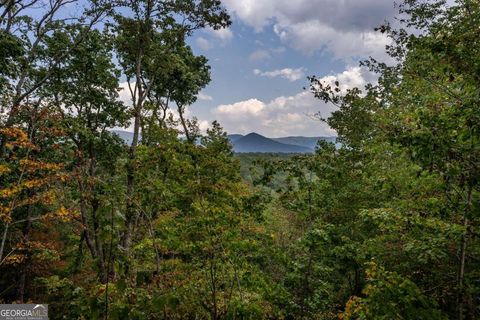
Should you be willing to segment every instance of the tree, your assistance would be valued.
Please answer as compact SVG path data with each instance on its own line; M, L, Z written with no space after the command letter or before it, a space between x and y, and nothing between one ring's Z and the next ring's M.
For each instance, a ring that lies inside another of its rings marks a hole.
M20 128L1 129L0 133L5 140L8 157L3 159L0 163L0 218L3 229L0 241L0 266L2 273L0 280L7 290L1 293L11 295L12 300L24 301L26 293L27 279L27 274L32 278L32 273L37 275L41 272L38 268L54 261L56 246L51 240L42 236L47 224L54 224L56 220L69 221L76 216L73 208L67 209L61 205L62 195L61 190L62 186L69 178L62 163L57 163L51 149L47 153L43 143L55 143L61 135L49 125L50 119L45 115L40 115L40 119L36 119L35 124L41 121L42 125L40 129L29 127L29 135ZM36 140L43 141L37 145L31 142ZM12 275L16 281L12 281ZM13 294L12 288L16 289Z
M184 46L185 37L191 34L194 30L208 26L218 29L229 25L229 18L218 0L212 1L196 1L192 0L184 2L172 1L137 0L129 2L120 2L119 6L132 11L132 16L124 16L118 13L114 16L117 24L114 30L117 36L116 47L122 68L127 80L132 101L133 137L129 153L129 159L127 167L127 175L126 194L127 202L125 214L126 220L125 230L122 237L123 246L128 254L131 243L135 219L137 214L134 203L135 196L136 156L136 150L139 143L139 137L142 120L142 115L145 110L145 104L151 96L157 96L153 90L157 88L156 84L163 65L163 59L177 46Z
M106 7L99 2L88 3L87 9L81 16L68 18L62 17L61 11L67 5L76 3L76 0L57 0L46 3L38 0L25 1L19 0L2 1L0 20L0 37L2 45L2 65L6 68L2 68L2 79L4 92L2 96L2 106L6 111L5 117L2 121L2 126L9 128L16 123L16 116L21 110L22 104L28 99L33 99L37 90L41 88L49 78L53 75L54 69L69 54L69 50L58 51L57 54L46 59L43 54L46 48L45 40L51 32L63 30L69 27L71 19L86 24L89 29L99 21L104 15ZM40 13L35 17L30 16L28 11L35 7ZM74 40L75 45L82 42L82 36ZM4 153L4 142L0 141L1 146L0 155Z
M475 257L478 251L476 244L471 240L470 230L478 223L472 201L478 191L477 181L478 165L472 156L476 158L478 143L477 125L471 122L477 115L478 96L474 89L478 70L474 68L477 42L470 36L479 5L468 0L446 8L444 1L406 1L399 7L405 18L401 22L418 32L415 36L404 29L395 30L388 24L377 30L388 34L394 41L387 51L398 63L392 67L374 60L362 63L380 76L378 84L367 86L365 95L355 89L342 96L336 89L312 79L312 89L319 98L339 105L340 109L327 122L340 133L341 140L352 152L359 151L361 162L376 166L371 182L380 183L381 190L391 196L366 211L381 222L387 212L400 212L394 219L387 235L380 232L383 224L372 230L366 229L360 232L367 234L372 241L362 248L391 268L413 279L424 290L431 291L441 309L446 313L459 319L476 317L472 296L466 296L473 288L466 290L465 280L470 246L470 256ZM436 264L449 266L448 271L439 269L432 272L423 263L425 259L437 260ZM399 265L397 261L405 259L403 255L412 250L416 252L406 265ZM387 177L378 174L379 168L389 168ZM402 219L409 219L405 228L400 228ZM451 282L457 284L452 291ZM388 252L383 251L385 246L389 248ZM423 277L415 277L419 272ZM361 219L368 217L360 214ZM397 166L403 163L403 169Z
M84 241L97 265L100 282L105 283L112 268L109 258L112 254L105 246L115 234L104 235L106 226L111 223L109 216L109 202L102 202L109 198L111 177L117 173L111 166L123 153L123 141L107 130L126 125L128 119L127 108L118 100L119 82L119 71L112 62L112 42L107 34L81 26L74 26L67 32L57 32L47 40L50 53L55 56L57 50L74 46L67 59L56 67L55 73L41 91L43 95L54 103L61 117L61 123L68 138L64 146L76 154L74 158L64 160L69 162L76 184L72 191L73 200L78 197L78 208L81 215L81 228L80 247ZM81 33L83 40L80 45L73 42Z

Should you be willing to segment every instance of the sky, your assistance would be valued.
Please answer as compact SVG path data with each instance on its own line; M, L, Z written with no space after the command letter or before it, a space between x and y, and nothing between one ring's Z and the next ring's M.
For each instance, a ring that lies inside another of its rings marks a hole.
M386 20L392 20L396 12L393 0L223 0L224 5L230 14L233 22L230 28L217 31L206 29L197 32L188 40L194 52L207 57L211 66L212 82L198 95L198 101L189 108L189 116L197 116L203 129L214 120L218 120L227 132L244 134L255 132L270 137L301 135L306 136L334 136L335 132L325 124L311 117L317 112L326 118L335 108L316 99L303 87L308 87L307 76L315 75L327 82L339 81L344 89L362 86L375 77L358 66L358 62L371 56L386 60L385 49L389 39L373 30Z

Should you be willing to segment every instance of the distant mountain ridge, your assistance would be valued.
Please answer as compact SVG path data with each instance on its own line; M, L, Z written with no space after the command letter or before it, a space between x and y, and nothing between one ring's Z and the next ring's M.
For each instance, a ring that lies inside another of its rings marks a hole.
M336 137L311 137L295 136L275 138L269 138L254 132L246 135L234 134L227 135L233 147L234 152L239 153L312 153L319 140L323 140L335 143ZM126 131L118 130L113 131L128 144L132 142L133 133Z
M256 153L254 152L263 153L310 153L314 152L316 146L321 139L328 142L336 143L336 137L314 137L294 136L275 138L268 138L256 133L251 133L244 136L237 134L227 135L234 148L234 151L238 153Z
M238 134L231 134L227 136L229 137L228 138L232 143L244 137L244 135Z
M236 153L256 153L254 152L263 153L308 153L313 152L313 149L306 147L298 145L294 145L282 143L255 133L251 133L247 135L230 141L232 142L233 148Z
M116 134L128 145L130 145L133 139L133 133L128 131L118 130L112 130L112 132Z
M306 147L311 149L314 150L320 140L326 141L329 142L336 143L336 137L312 137L294 136L290 136L288 137L274 138L270 138L273 140L281 143Z

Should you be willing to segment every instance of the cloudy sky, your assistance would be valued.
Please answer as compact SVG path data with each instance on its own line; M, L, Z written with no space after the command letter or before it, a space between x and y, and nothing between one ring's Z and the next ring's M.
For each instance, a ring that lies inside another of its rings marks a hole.
M199 95L199 99L190 109L190 114L197 117L204 128L212 120L218 120L228 132L245 134L253 131L271 137L293 135L316 136L335 135L333 131L324 124L312 119L311 115L318 112L326 117L334 108L315 99L303 87L308 86L307 75L315 75L327 81L339 80L344 87L361 86L372 76L358 67L358 61L371 56L382 58L387 39L372 30L386 19L390 21L396 12L392 0L222 0L233 18L233 24L229 29L217 31L209 30L198 31L189 41L196 54L202 54L209 58L212 69L212 83Z

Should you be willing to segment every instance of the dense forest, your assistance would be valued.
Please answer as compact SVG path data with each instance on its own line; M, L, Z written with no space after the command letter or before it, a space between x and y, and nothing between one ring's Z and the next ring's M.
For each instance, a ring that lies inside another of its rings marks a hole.
M338 106L336 111L324 121L338 133L338 144L320 141L314 154L278 155L235 155L221 124L214 122L206 132L200 131L197 119L187 117L185 111L211 79L207 58L195 55L187 41L196 30L228 28L232 20L219 0L48 0L2 0L0 8L0 303L47 303L52 319L480 319L480 1L405 0L397 5L398 19L377 28L392 40L387 49L388 61L367 60L360 63L379 77L364 88L343 90L339 82L328 84L312 75L309 89L320 101ZM128 145L111 130L132 126L133 140ZM130 103L121 102L120 82L127 82Z

